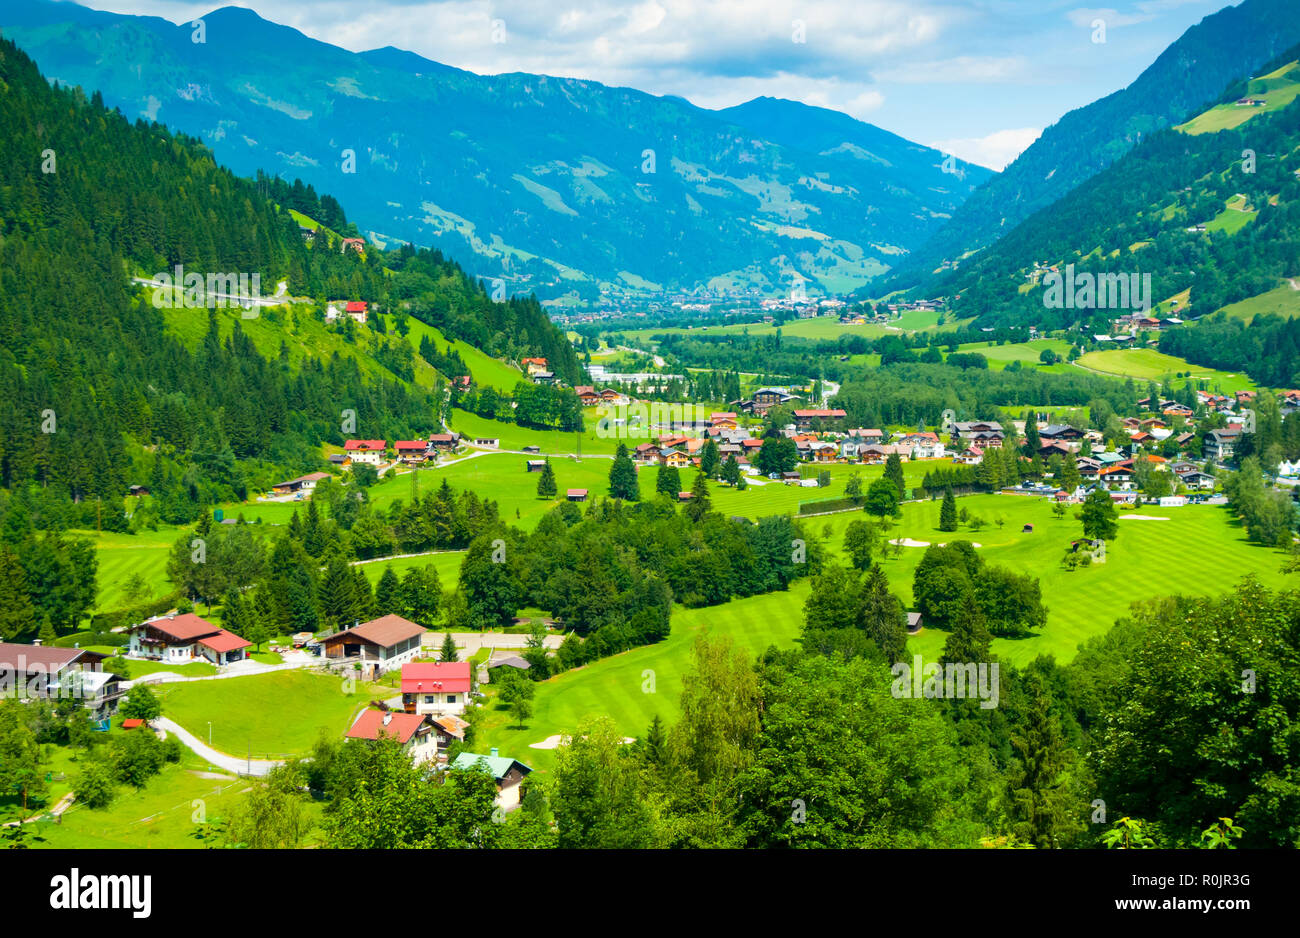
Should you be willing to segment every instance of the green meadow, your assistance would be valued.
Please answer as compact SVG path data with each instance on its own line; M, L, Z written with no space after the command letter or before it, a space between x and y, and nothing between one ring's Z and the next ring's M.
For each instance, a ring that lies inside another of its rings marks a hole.
M1165 595L1204 595L1224 591L1249 573L1273 588L1284 584L1281 552L1250 544L1226 508L1218 506L1122 509L1119 514L1140 514L1169 520L1120 520L1119 537L1109 545L1106 563L1067 572L1059 563L1072 539L1081 536L1081 525L1069 514L1057 520L1047 499L1023 496L985 495L959 499L959 504L988 523L982 530L946 534L938 530L939 501L906 504L890 535L938 544L961 538L976 543L986 561L1039 576L1049 621L1041 633L1022 639L994 639L993 649L1000 659L1022 666L1041 654L1052 654L1061 662L1072 660L1081 641L1106 632L1137 601ZM810 582L802 579L787 592L747 598L705 609L675 608L670 638L549 679L538 686L533 715L522 730L491 699L478 720L487 742L537 768L553 766L554 751L527 748L553 735L571 732L585 716L609 715L627 736L641 735L656 712L669 721L676 716L682 673L689 667L691 642L698 633L728 637L752 654L770 645L792 647L798 636ZM925 548L904 546L901 554L879 561L904 603L912 603L911 578ZM829 543L837 555L846 525L864 515L852 512L806 520L818 537L829 527ZM947 633L931 628L909 638L909 650L931 661L940 654ZM642 688L653 677L653 694Z
M211 746L219 751L241 757L250 752L253 759L277 759L306 753L323 727L337 735L344 733L357 713L373 700L392 696L392 689L357 681L346 687L342 678L315 671L289 670L258 675L159 685L156 691L163 704L163 713L206 742L211 721Z
M1250 322L1256 315L1268 314L1291 318L1300 315L1300 291L1288 283L1284 283L1274 289L1250 298L1222 307L1220 311L1230 316Z
M1132 377L1135 381L1162 380L1166 376L1173 376L1180 373L1190 373L1192 380L1207 380L1212 391L1216 389L1221 393L1230 394L1240 390L1253 390L1257 387L1246 375L1226 372L1194 365L1181 358L1171 356L1149 348L1131 348L1087 352L1076 362L1081 367L1123 378Z

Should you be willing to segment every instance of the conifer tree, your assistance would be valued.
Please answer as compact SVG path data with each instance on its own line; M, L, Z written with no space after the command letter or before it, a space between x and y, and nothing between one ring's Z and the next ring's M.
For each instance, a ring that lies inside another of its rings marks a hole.
M556 497L558 491L554 471L548 458L545 463L538 480L537 489L537 495L539 498L552 499Z
M640 500L639 485L635 467L628 453L625 443L620 443L609 474L609 491L612 498L630 501L636 501Z
M956 499L950 485L946 490L942 501L940 513L939 530L946 532L953 532L958 530L958 516Z

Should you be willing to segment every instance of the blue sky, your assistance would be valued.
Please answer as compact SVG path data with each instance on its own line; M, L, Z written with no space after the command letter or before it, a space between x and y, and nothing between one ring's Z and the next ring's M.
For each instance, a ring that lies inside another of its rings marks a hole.
M483 74L523 71L575 77L684 97L704 107L726 107L762 94L838 109L899 134L993 168L1001 168L1063 114L1127 85L1191 24L1229 4L1221 0L1101 0L1093 7L1069 0L533 0L233 0L268 19L294 27L315 38L356 51L391 45ZM119 12L158 15L179 23L225 4L182 0L83 0L87 6Z

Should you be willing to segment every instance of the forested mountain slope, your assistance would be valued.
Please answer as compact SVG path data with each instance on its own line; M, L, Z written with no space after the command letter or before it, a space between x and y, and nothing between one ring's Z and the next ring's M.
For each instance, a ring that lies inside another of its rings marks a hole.
M265 295L286 279L291 293L368 299L436 325L445 334L503 353L545 354L566 379L581 376L574 353L532 298L494 304L480 286L439 253L409 249L341 253L307 246L286 206L306 194L265 178L247 181L219 166L206 146L155 124L133 123L78 89L50 87L27 55L5 39L0 42L0 280L0 483L42 524L125 524L118 507L129 483L148 483L166 521L185 522L212 501L236 499L287 474L321 467L321 442L342 443L341 412L356 410L357 432L370 437L409 437L439 429L443 395L435 380L415 381L412 346L399 336L326 329L310 305L267 310L245 329L242 310L156 309L149 294L130 285L129 275L173 270L259 273ZM268 349L268 329L284 330L278 353ZM341 209L333 202L331 222L347 228Z
M1127 88L1071 112L1049 128L1007 168L973 193L940 231L885 279L873 292L916 287L927 293L947 291L947 271L936 270L945 261L957 261L1013 232L1017 224L1051 205L1158 131L1189 119L1215 100L1227 85L1258 73L1261 66L1300 41L1300 5L1291 0L1248 0L1214 13L1190 28Z

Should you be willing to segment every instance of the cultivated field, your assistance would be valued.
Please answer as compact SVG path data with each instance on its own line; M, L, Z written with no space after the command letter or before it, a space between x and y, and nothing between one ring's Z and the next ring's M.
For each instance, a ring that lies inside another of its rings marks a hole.
M1194 365L1183 359L1167 355L1150 348L1135 348L1087 352L1078 360L1077 365L1091 370L1122 377L1132 377L1135 381L1162 380L1166 375L1173 376L1182 373L1190 373L1192 380L1208 380L1211 389L1228 395L1239 390L1253 390L1257 387L1245 374L1229 373Z

